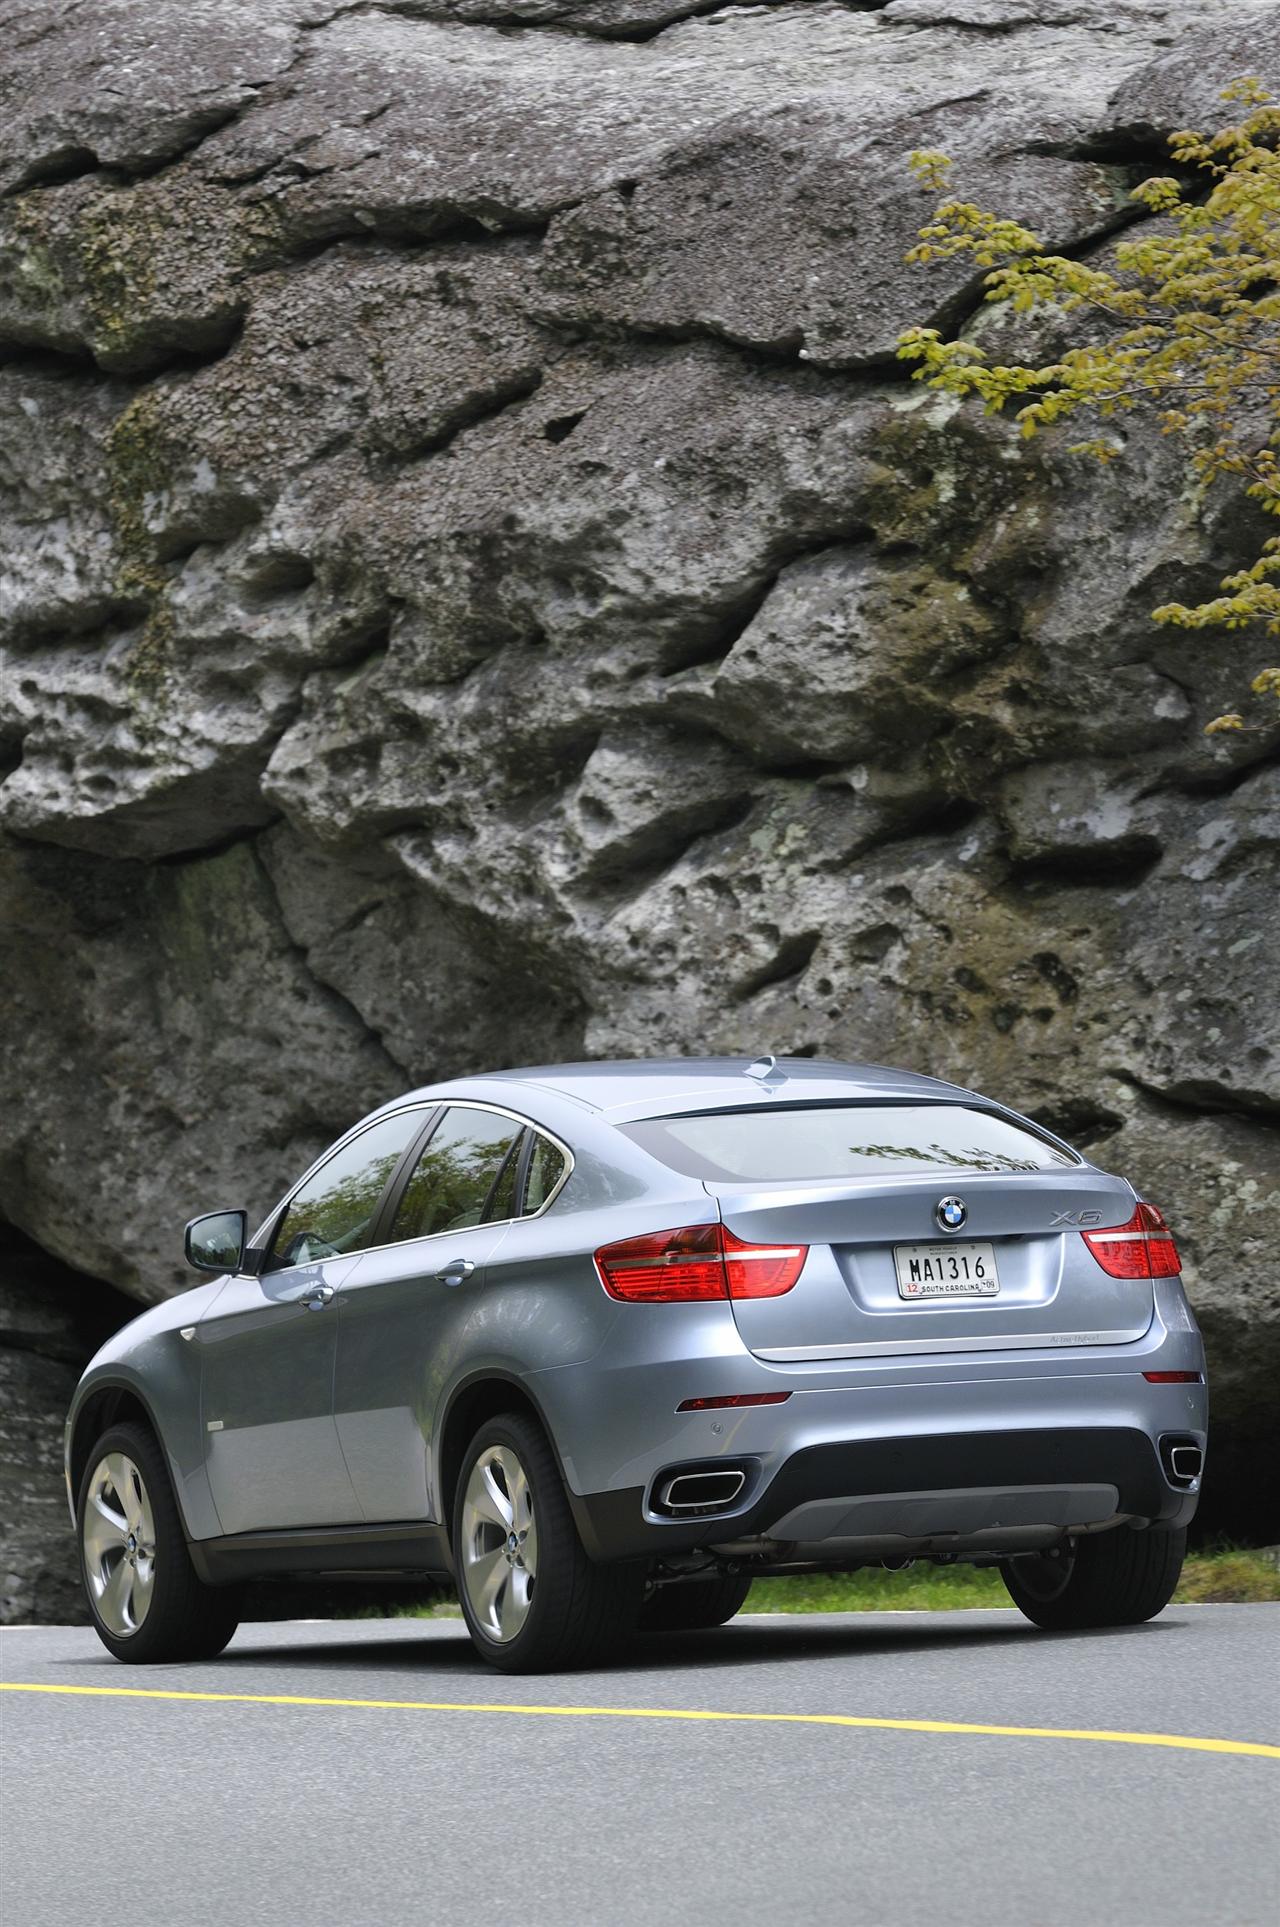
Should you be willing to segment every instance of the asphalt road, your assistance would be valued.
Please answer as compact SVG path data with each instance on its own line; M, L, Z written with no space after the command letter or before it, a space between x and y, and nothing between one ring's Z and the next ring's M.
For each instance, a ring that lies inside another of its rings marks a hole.
M112 1662L88 1629L14 1629L0 1636L0 1766L0 1918L7 1927L110 1921L173 1927L388 1927L421 1922L437 1927L669 1927L669 1923L864 1922L893 1926L1152 1927L1274 1927L1280 1912L1280 1754L1193 1747L1196 1737L1237 1746L1280 1741L1280 1607L1173 1607L1148 1628L1048 1638L1010 1612L743 1618L713 1634L650 1639L611 1671L506 1680L477 1663L457 1621L356 1621L247 1626L214 1664L128 1670ZM947 1730L958 1725L1056 1729L1052 1736ZM670 1717L680 1712L791 1715L783 1720Z

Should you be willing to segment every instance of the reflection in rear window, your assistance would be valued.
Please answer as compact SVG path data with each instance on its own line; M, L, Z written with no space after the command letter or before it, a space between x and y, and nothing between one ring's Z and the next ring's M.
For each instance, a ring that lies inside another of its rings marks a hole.
M1030 1131L1000 1117L962 1106L932 1104L777 1108L769 1111L731 1112L641 1120L620 1127L632 1140L681 1174L711 1181L777 1181L901 1174L1023 1173L1074 1166L1079 1160Z

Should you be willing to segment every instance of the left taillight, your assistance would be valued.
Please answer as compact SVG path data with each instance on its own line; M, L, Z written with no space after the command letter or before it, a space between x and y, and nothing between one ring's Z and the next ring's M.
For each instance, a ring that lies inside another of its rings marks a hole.
M1172 1233L1161 1211L1150 1203L1140 1202L1131 1218L1123 1225L1081 1234L1095 1259L1108 1275L1117 1278L1159 1278L1179 1275L1181 1262Z
M807 1245L769 1246L748 1243L717 1223L641 1235L610 1244L595 1252L595 1263L604 1288L613 1298L630 1302L667 1303L719 1299L763 1298L782 1295L795 1285L807 1255Z

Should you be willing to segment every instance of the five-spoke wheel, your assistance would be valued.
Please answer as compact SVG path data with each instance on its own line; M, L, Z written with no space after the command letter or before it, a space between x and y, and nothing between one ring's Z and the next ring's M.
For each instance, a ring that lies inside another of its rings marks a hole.
M117 1658L135 1663L211 1658L225 1646L238 1624L238 1599L233 1591L204 1584L194 1569L163 1454L151 1430L132 1421L112 1427L92 1447L80 1485L77 1518L83 1580L94 1623L101 1640Z
M459 1579L477 1621L492 1640L503 1644L515 1637L524 1625L532 1604L537 1575L538 1541L530 1481L514 1447L497 1443L486 1447L474 1458L463 1495L459 1548Z
M593 1661L636 1624L643 1587L643 1567L597 1564L588 1557L577 1532L560 1470L545 1433L529 1414L509 1411L482 1424L466 1450L456 1486L453 1517L453 1549L460 1604L475 1646L488 1661L506 1672L552 1670Z
M134 1460L119 1450L99 1457L90 1472L81 1532L85 1580L96 1611L106 1628L120 1639L135 1634L146 1618L153 1597L156 1565L155 1526L151 1503L141 1472Z

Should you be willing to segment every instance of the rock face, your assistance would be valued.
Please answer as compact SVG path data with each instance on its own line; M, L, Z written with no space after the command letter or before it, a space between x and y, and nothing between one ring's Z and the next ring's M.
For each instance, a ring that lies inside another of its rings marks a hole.
M1260 1438L1280 1365L1278 735L1206 739L1203 720L1238 701L1257 642L1156 630L1154 604L1205 595L1259 535L1230 491L1195 500L1172 447L1139 426L1105 472L907 382L892 353L901 328L975 317L980 289L958 266L902 263L928 207L906 165L916 147L949 152L960 187L1081 253L1104 252L1172 128L1228 114L1216 94L1238 72L1280 72L1280 8L1254 0L907 0L720 7L659 0L106 0L92 10L17 0L0 91L0 599L6 647L0 718L4 998L0 1210L48 1253L145 1301L182 1287L176 1227L202 1206L244 1198L262 1208L330 1134L396 1089L468 1068L587 1055L768 1049L899 1062L977 1085L1051 1122L1160 1197L1176 1219L1215 1363L1220 1465ZM1280 1537L1255 1479L1230 1522Z
M59 1264L8 1224L0 1224L0 1624L80 1620L88 1617L75 1569L62 1464L62 1424L79 1374L98 1345L132 1314L130 1304L110 1287Z

